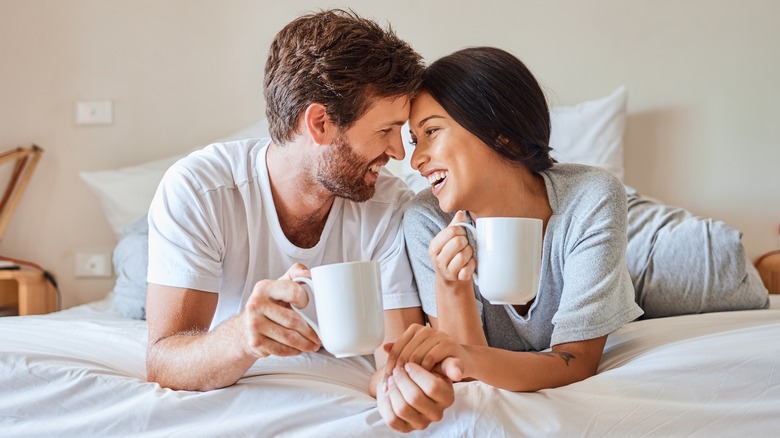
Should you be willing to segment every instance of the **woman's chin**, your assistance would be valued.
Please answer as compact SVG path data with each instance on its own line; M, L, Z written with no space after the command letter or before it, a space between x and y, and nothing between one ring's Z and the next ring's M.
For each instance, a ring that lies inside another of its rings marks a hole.
M460 209L452 201L443 196L442 197L436 196L439 202L439 208L444 212L451 213L455 213Z

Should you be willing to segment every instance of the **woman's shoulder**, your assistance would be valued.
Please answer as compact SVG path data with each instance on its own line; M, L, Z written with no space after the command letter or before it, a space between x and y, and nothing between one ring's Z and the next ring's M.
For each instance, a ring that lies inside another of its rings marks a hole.
M624 202L626 198L626 189L620 180L608 170L598 167L587 165L571 163L556 163L554 166L542 173L545 178L548 191L555 195L560 204L567 204L575 200L586 202L597 202L609 198L616 198Z
M438 200L432 193L432 189L428 188L421 191L414 196L407 206L404 213L404 225L405 229L417 227L427 227L432 226L441 228L447 225L451 221L455 214L445 212L440 209Z

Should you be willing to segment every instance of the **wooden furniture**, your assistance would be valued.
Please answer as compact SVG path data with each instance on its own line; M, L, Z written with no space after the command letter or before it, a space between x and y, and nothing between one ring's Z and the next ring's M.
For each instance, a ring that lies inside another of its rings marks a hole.
M763 282L770 294L780 294L780 250L772 251L763 255L756 260L755 264Z
M14 169L11 175L0 203L0 240L28 184L43 151L38 145L32 145L27 147L19 147L0 153L0 164L11 161L15 161Z
M49 313L57 310L57 296L55 288L47 281L42 272L32 269L23 268L18 270L0 270L0 308L7 309L15 309L18 316Z

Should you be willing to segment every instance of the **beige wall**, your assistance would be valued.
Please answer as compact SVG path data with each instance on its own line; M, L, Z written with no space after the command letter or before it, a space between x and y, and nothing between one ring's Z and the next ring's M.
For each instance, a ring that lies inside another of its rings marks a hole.
M59 277L66 307L99 298L112 288L113 279L74 279L73 252L83 250L111 250L116 242L95 198L78 177L78 172L125 166L178 153L235 130L263 117L261 78L266 48L277 30L296 15L319 7L350 6L364 15L389 23L429 61L464 46L488 44L506 48L524 59L544 85L554 105L563 105L603 96L621 84L628 86L630 114L626 134L626 181L644 193L730 223L744 231L744 242L751 257L777 247L777 230L780 219L780 124L776 121L780 99L780 2L755 0L641 1L608 0L532 1L444 1L352 2L207 0L0 0L0 149L35 142L47 150L0 246L0 254L36 261ZM89 98L111 98L115 105L115 124L103 128L74 125L74 101Z

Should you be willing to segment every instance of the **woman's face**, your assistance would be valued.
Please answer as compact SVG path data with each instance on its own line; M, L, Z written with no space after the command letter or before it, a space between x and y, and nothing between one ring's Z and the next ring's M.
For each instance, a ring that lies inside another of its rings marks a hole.
M460 210L477 211L489 201L489 194L484 191L485 183L498 161L496 154L478 138L457 123L429 93L423 91L415 97L412 103L409 123L412 134L412 139L416 144L411 160L412 167L428 180L442 210L448 212Z

